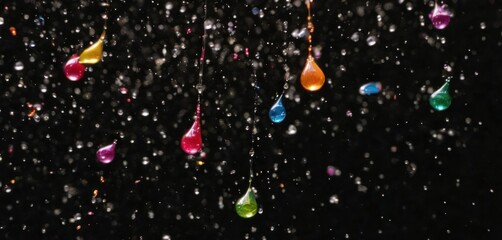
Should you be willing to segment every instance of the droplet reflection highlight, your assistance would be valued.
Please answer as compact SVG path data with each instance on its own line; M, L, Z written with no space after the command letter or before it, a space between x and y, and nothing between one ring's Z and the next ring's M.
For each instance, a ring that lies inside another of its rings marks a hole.
M285 119L286 115L286 111L282 101L282 97L284 97L281 95L276 102L271 108L269 111L269 116L272 122L276 123L280 123Z
M249 187L246 192L242 197L238 199L235 205L235 209L238 215L243 218L250 218L256 215L258 209L258 205L256 199L256 198L251 187Z

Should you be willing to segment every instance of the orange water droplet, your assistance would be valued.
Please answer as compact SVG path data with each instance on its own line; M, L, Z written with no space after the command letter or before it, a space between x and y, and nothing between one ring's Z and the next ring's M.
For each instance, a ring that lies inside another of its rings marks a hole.
M323 72L316 63L313 57L310 55L307 59L306 64L301 75L301 83L304 88L309 91L316 91L320 89L323 85L325 81L325 76Z
M96 42L90 46L86 49L80 54L79 63L84 64L95 64L101 61L101 60L103 53L103 41L105 37L106 31L103 31L103 32L97 42Z
M31 118L35 116L36 114L36 108L32 107L29 113L28 112L28 117Z
M16 36L17 34L16 28L14 27L10 27L9 29L12 35L12 36Z

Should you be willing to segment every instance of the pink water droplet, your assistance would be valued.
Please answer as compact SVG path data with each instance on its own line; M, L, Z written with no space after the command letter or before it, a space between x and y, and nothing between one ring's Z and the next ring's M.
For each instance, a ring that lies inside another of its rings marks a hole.
M336 168L335 167L330 165L331 166L328 166L326 171L327 171L328 176L334 176L336 172Z
M8 153L11 154L14 152L14 146L12 145L11 144L8 148Z
M83 64L79 63L79 56L75 54L73 54L69 60L68 60L64 66L64 72L67 78L72 81L76 81L80 80L83 76L85 71L85 67Z
M121 87L120 89L120 93L123 94L127 94L128 93L128 89L124 87Z
M205 58L205 49L206 51L205 47L203 47L201 53L201 55L199 60L202 64Z
M96 154L97 158L100 163L107 164L113 161L115 154L116 141L111 144L106 146L99 149Z
M439 30L446 28L450 22L451 18L451 12L448 10L446 5L441 5L435 4L434 8L429 15L429 19L431 20L433 25L436 29L441 29Z
M200 113L200 105L198 105L196 114L194 122L192 126L183 136L181 140L181 148L188 154L195 154L201 151L202 149L202 138L201 134Z

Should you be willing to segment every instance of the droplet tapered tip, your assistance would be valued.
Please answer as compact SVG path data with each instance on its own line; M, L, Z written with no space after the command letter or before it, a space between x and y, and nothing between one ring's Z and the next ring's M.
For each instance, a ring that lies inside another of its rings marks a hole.
M256 215L256 214L258 210L258 205L256 201L256 198L251 188L248 188L247 192L236 202L235 207L236 212L240 217L245 218L251 218Z
M304 68L301 75L300 79L301 83L304 88L305 89L309 91L317 91L321 89L324 84L325 80L325 76L323 72L320 68L316 63L312 56L309 56L307 60Z

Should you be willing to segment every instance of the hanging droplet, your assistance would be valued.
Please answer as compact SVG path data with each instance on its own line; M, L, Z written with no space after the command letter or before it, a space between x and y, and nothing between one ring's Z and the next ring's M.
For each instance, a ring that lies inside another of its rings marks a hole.
M323 85L325 81L325 76L323 72L315 62L314 58L310 55L307 59L306 64L301 75L301 83L304 88L309 91L316 91L320 89Z
M113 161L115 154L116 141L111 144L107 146L103 147L98 150L96 154L98 161L104 164L107 164Z
M181 148L188 154L194 154L201 151L202 149L202 138L201 134L200 113L200 103L197 107L197 110L194 122L190 129L185 133L181 140Z
M380 93L382 86L380 82L370 82L363 85L359 88L359 93L362 95L371 95Z
M269 116L272 122L276 123L280 123L285 119L286 115L286 111L284 107L282 102L282 98L283 96L281 95L276 102L271 108L269 111Z
M258 205L256 201L256 198L251 187L249 187L244 195L239 199L237 201L235 205L235 209L238 215L243 218L250 218L254 216L257 213Z
M448 90L450 82L449 78L444 85L439 89L432 94L429 99L429 102L432 107L437 110L440 111L446 110L451 104L451 97L449 94Z
M68 60L64 66L64 72L67 78L72 81L76 81L80 80L83 76L85 71L85 66L79 62L79 56L75 54L73 54L69 60Z
M451 12L448 10L446 5L440 5L436 3L433 10L431 11L429 15L429 19L431 20L433 25L436 29L441 29L439 30L446 28L450 22L451 16Z
M106 31L103 31L103 32L97 42L96 42L83 51L80 55L79 63L83 64L95 64L101 61L101 60L103 53L103 42L105 37Z

